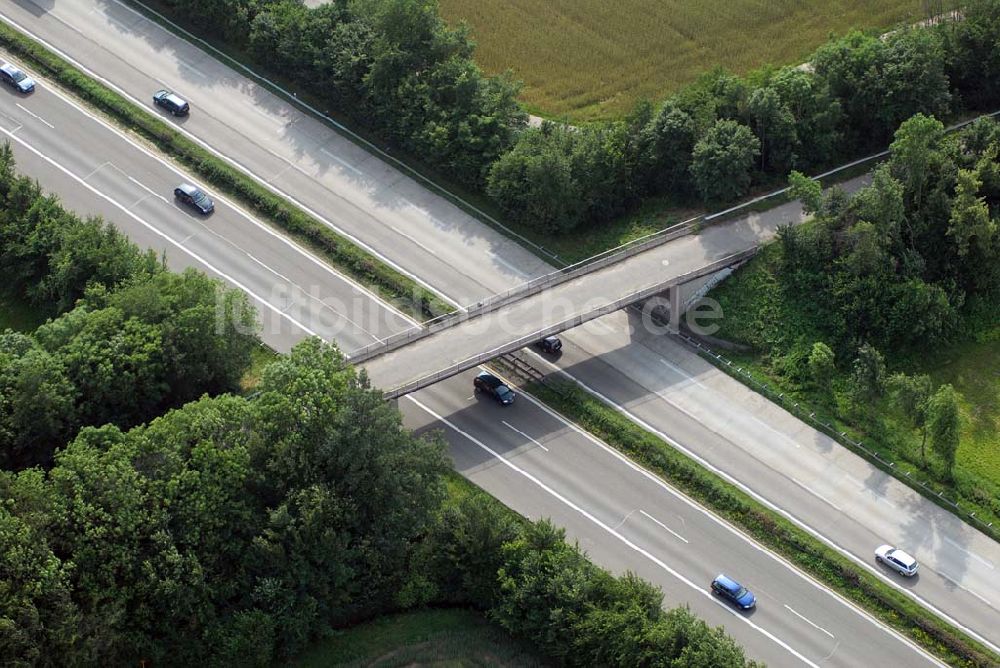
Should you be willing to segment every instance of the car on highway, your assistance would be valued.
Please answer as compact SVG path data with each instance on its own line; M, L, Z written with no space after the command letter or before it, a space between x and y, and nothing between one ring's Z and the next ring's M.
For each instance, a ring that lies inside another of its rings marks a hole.
M500 404L506 406L512 404L516 395L501 379L494 375L487 372L481 372L474 380L474 390L477 392L483 392L490 396Z
M916 574L918 567L916 559L904 551L889 545L881 545L875 551L875 557L877 562L888 566L894 570L907 577L911 577Z
M740 608L746 610L754 608L756 603L755 597L751 592L734 580L723 574L719 574L711 583L711 588L713 593L724 598Z
M187 183L182 183L174 189L175 198L182 203L193 208L203 214L211 213L214 209L214 203L212 199L208 197L206 193L197 187Z
M543 352L550 354L554 354L561 351L562 345L561 339L556 336L549 336L537 341L535 345Z
M21 70L12 64L4 62L0 66L0 80L9 86L22 93L29 93L35 90L35 82Z
M153 94L153 103L175 116L184 116L188 115L190 108L190 104L169 90L162 89Z

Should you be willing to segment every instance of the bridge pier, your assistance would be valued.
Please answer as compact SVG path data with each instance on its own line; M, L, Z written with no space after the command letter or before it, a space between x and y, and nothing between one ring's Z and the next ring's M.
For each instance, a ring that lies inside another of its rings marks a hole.
M681 285L674 285L668 289L669 309L669 319L668 328L672 333L679 333L680 321L682 313L681 292Z

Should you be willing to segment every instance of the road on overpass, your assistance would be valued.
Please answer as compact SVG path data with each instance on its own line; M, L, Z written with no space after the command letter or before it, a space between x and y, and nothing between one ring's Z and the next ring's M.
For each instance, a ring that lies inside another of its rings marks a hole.
M11 18L80 60L145 104L150 90L167 84L193 100L197 112L178 127L239 160L263 179L317 211L322 218L390 254L389 258L459 304L473 303L525 279L548 273L552 268L469 216L245 78L113 0L76 0L69 2L10 0L0 7L0 16ZM647 340L607 349L620 327L620 316L609 316L564 336L566 355L557 362L649 426L693 449L704 443L721 470L834 542L861 563L870 563L873 544L883 540L904 545L919 538L922 573L917 581L893 582L985 637L997 639L996 586L979 587L976 566L992 572L1000 561L998 546L906 487L818 435L720 373L704 369L694 353L657 338L671 353L664 359L688 375L677 373L658 360L660 349ZM158 246L163 240L91 193L75 194L63 174L42 182L61 182L58 190L75 209L103 213L146 245ZM852 462L850 476L865 484L821 490L837 507L816 496L794 469L799 459L809 457L809 471L837 470L842 462ZM280 315L288 330L265 327L265 338L281 350L306 334ZM350 351L368 340L366 332L353 329L337 334L318 326L312 328ZM230 248L230 270L248 278L280 267L256 268L252 259ZM766 219L801 221L801 210L794 204L747 217L753 226ZM811 444L782 459L763 457L773 442ZM52 165L19 152L19 160L37 176ZM171 244L167 256L173 266L197 262ZM362 327L382 339L399 330L387 324ZM284 250L275 252L291 268L308 262ZM483 426L480 440L498 439L504 426ZM459 395L468 390L457 379L441 384ZM289 305L277 298L261 314L280 312ZM730 419L730 412L748 412L761 421ZM831 495L835 494L858 497L850 508ZM32 106L41 96L20 102L34 113L45 114ZM77 137L70 134L61 144L69 151ZM940 587L926 575L940 571ZM601 484L599 474L580 489ZM337 299L349 299L348 294L332 290ZM577 362L587 357L598 357L590 365ZM500 498L513 506L518 497ZM580 527L567 525L573 537Z
M517 414L470 402L471 384L467 374L442 384L403 402L408 424L415 427L435 426L442 417L463 430L452 434L452 456L464 472L508 504L532 517L549 516L567 529L569 540L580 540L597 562L619 573L631 569L665 589L667 605L687 604L713 624L722 624L747 650L749 655L777 666L787 664L854 666L869 659L913 666L938 664L915 647L724 524L556 416L528 402L520 402ZM172 267L207 267L198 257L210 257L212 266L225 266L241 284L255 277L277 282L312 263L302 250L269 237L262 244L273 251L266 269L246 256L266 250L251 244L250 220L222 200L215 215L203 222L215 226L211 233L196 225L199 220L156 196L180 177L169 166L53 94L44 80L35 95L20 98L0 92L0 118L20 166L81 214L101 214L139 241L161 247ZM736 613L707 594L707 580L722 569L744 578L761 597L761 609L749 614ZM297 320L280 320L287 326L270 336L282 349L309 335ZM387 335L399 328L398 315L375 300L370 306L385 312L371 324L378 334ZM257 286L267 305L261 312L281 312L286 305L278 293ZM329 330L343 344L361 336L355 329ZM331 285L338 283L326 269L319 269ZM497 448L492 454L481 445Z
M496 309L468 319L456 318L457 323L360 363L374 384L393 397L427 386L509 351L521 348L547 335L555 334L652 296L665 289L714 272L748 257L759 243L769 240L777 233L778 221L770 218L756 224L748 218L684 236L532 294L514 300Z

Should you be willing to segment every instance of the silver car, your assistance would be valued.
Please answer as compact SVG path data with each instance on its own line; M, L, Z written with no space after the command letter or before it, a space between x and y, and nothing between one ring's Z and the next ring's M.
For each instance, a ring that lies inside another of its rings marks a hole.
M915 558L902 550L893 547L889 545L882 545L875 550L875 557L877 562L885 564L903 575L909 577L915 575L918 569L918 565Z

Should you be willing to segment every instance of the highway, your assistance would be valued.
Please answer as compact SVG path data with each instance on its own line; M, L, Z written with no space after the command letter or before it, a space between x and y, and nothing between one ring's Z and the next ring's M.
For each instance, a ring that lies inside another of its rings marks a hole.
M523 397L509 412L491 404L475 405L468 373L400 401L408 425L417 428L446 427L458 469L506 503L530 517L550 516L599 563L617 572L635 571L664 588L666 605L688 604L713 624L722 624L754 657L775 665L860 665L871 659L908 665L939 665L917 648L815 583L564 421ZM21 168L82 214L101 214L132 236L165 252L172 267L196 266L210 271L226 259L227 280L244 284L254 279L281 284L278 275L288 276L313 264L300 250L268 235L260 243L273 249L273 258L251 243L250 220L227 202L218 200L216 213L202 223L215 226L213 233L193 226L199 221L160 197L181 176L160 160L66 102L43 79L31 97L0 92L0 113ZM734 612L706 594L709 579L722 569L743 580L760 596L760 607L749 615ZM287 327L265 335L282 350L308 334L300 321L283 319ZM343 343L362 335L354 327L330 325L323 333ZM279 294L257 285L267 311L280 312L286 307ZM372 319L377 334L402 325L391 311ZM319 281L324 287L338 285L336 275L319 267L301 281ZM273 260L267 270L246 258L246 252ZM386 306L373 300L370 308L387 310ZM350 283L339 283L348 292Z
M318 207L320 216L388 254L390 259L457 303L467 303L510 288L518 280L547 273L552 268L389 166L195 48L113 0L57 3L16 0L5 4L0 13L77 58L145 105L150 91L163 84L176 89L194 102L195 114L177 125L239 161L298 201ZM569 333L562 367L584 375L589 365L572 362L574 345L585 355L598 355L585 379L588 386L624 406L632 417L649 416L648 426L693 448L719 453L719 469L871 568L872 551L879 542L891 542L915 552L923 567L918 580L903 581L887 573L885 578L996 647L999 624L997 588L990 583L1000 559L1000 546L907 488L749 392L741 384L715 372L711 384L700 379L708 375L691 352L670 343L673 366L697 368L697 384L658 361L645 342L609 348L618 326L613 317L596 321L594 327ZM749 217L750 226L802 219L797 206L789 205ZM730 415L738 408L768 415L768 420L744 420L736 427ZM774 441L795 449L795 457L773 457ZM366 338L361 335L352 340L337 338L347 350ZM719 433L728 434L716 449L701 445L720 442ZM852 498L850 506L833 495ZM849 463L847 477L837 470ZM827 468L838 475L823 477Z
M20 169L38 179L45 189L56 193L74 212L104 216L142 246L167 254L171 268L194 266L250 294L261 316L261 338L281 351L305 336L317 335L342 341L344 345L362 345L377 340L377 336L409 328L414 322L350 279L330 268L326 263L228 201L216 197L216 211L205 217L174 201L173 188L182 181L196 181L134 141L127 139L44 84L29 97L21 96L6 87L0 90L0 135L12 145Z
M457 305L476 301L481 295L550 271L543 261L499 232L492 230L386 162L379 159L313 117L306 114L116 0L75 0L71 2L8 0L0 10L3 16L75 59L141 104L151 106L151 95L160 88L171 88L191 103L193 113L176 125L219 152L221 156L253 172L265 184L288 195L333 227L384 258L389 263L436 290Z

